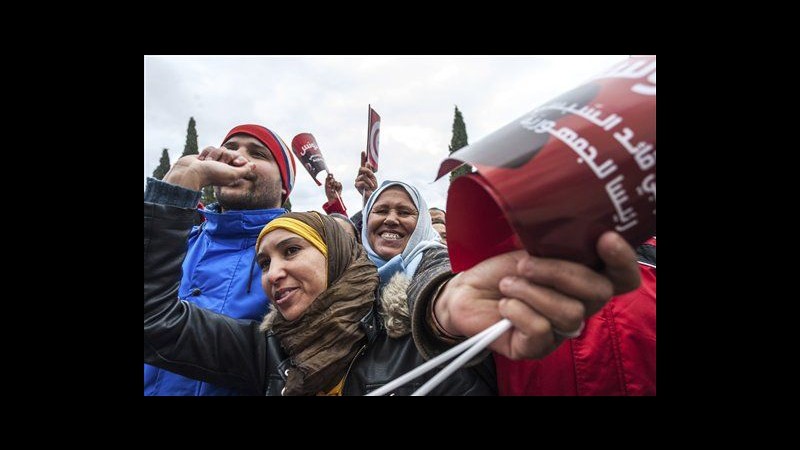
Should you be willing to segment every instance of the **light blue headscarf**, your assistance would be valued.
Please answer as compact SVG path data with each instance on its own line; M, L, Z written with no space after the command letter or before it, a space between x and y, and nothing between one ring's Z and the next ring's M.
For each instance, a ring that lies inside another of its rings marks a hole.
M386 180L381 185L369 198L363 210L362 243L368 254L369 259L376 264L381 281L381 286L385 285L394 274L401 271L405 273L407 277L412 278L421 262L424 251L433 248L447 248L439 240L439 235L432 226L427 204L416 188L403 182ZM369 231L368 221L370 212L381 193L391 186L399 186L406 190L419 212L416 228L411 235L403 252L387 261L378 256L370 245L368 237Z

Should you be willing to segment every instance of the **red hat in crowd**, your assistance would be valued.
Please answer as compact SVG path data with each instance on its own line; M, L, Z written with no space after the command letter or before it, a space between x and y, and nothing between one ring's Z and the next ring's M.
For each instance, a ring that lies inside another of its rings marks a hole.
M230 130L223 140L223 144L232 136L236 134L245 134L253 137L259 140L263 145L269 149L278 165L283 187L287 192L282 198L282 202L285 202L292 190L295 178L295 162L292 153L280 137L275 133L263 126L252 124L246 124L237 126Z

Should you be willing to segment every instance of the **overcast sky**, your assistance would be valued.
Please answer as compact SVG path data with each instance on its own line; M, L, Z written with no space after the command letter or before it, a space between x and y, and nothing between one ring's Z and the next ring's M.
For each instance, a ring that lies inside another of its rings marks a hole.
M144 177L152 176L164 147L168 149L173 164L183 151L189 117L195 117L199 149L209 146L220 146L221 140L230 129L239 124L254 123L265 126L278 134L289 147L295 135L305 132L313 134L331 171L343 185L343 199L351 216L361 207L361 199L353 185L358 168L360 151L366 148L368 103L381 115L379 171L377 175L379 183L387 179L406 181L417 186L430 205L445 208L449 177L433 182L441 161L448 156L455 106L463 113L470 145L478 140L627 57L618 56L319 56L276 57L236 56L144 56ZM316 185L306 170L297 162L296 184L291 196L294 211L319 210L326 200L323 187ZM316 177L324 183L325 172Z

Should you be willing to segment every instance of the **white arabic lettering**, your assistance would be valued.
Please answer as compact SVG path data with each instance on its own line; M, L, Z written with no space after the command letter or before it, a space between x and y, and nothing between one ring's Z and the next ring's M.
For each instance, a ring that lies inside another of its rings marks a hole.
M625 231L638 223L638 219L636 219L636 213L632 207L624 207L624 203L629 200L627 193L622 185L624 176L621 174L606 184L605 188L614 207L617 212L613 217L614 221L618 223L614 228L619 232Z
M597 156L597 148L589 144L586 139L579 136L575 131L568 127L564 126L555 131L550 130L546 131L563 142L575 152L579 156L578 163L585 162L590 169L594 172L599 179L604 179L618 168L610 158L598 166L595 160Z

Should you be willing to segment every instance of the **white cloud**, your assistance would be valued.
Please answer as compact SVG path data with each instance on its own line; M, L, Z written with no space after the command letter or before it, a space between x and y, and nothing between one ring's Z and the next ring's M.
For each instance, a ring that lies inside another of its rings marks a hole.
M367 105L371 104L381 116L381 153L378 180L397 179L417 185L431 206L446 207L447 177L433 183L440 162L448 155L455 104L463 114L471 144L552 98L578 85L628 56L432 56L213 57L145 57L144 176L150 176L157 165L163 148L169 148L171 162L175 162L183 150L189 116L196 119L200 148L211 145L217 146L230 128L241 123L259 123L278 133L288 145L296 134L307 131L314 135L331 170L344 187L343 198L351 215L361 207L361 200L353 185L359 162L359 153L366 147ZM298 165L297 183L291 197L294 211L319 210L325 201L324 190Z

